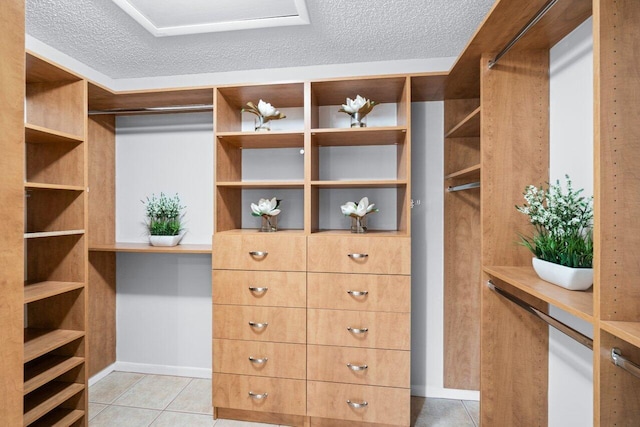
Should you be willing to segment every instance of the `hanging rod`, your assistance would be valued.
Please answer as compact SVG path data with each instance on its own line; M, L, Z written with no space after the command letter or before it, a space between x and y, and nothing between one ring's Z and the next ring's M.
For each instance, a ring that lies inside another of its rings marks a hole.
M173 113L196 112L204 112L213 110L213 104L198 104L196 105L170 106L164 107L153 107L131 108L132 109L124 108L119 108L99 110L91 110L87 113L90 115L102 115L113 114L117 115L150 114Z
M588 348L593 350L593 340L585 335L556 319L555 318L544 313L519 298L496 286L491 279L487 281L487 286L495 292L516 304L527 311L535 315L548 324Z
M611 357L613 364L625 370L635 376L640 378L640 366L629 360L623 357L622 353L620 349L614 347L611 350Z
M480 186L480 182L474 182L470 183L456 186L449 186L447 189L448 192L454 192L472 189L481 187Z
M532 27L536 25L549 10L556 4L558 0L549 0L536 14L518 33L495 57L494 59L489 61L488 68L491 69Z

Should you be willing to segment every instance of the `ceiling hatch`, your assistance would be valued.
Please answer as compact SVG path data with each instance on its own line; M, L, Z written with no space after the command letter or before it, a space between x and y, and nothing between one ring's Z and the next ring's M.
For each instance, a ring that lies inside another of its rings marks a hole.
M310 23L306 6L305 0L191 0L187 1L181 0L112 0L152 34L157 37L237 30L296 25L306 25Z

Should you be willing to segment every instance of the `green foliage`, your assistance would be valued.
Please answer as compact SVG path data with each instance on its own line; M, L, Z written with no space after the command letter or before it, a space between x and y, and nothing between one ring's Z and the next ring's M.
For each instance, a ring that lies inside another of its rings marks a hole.
M521 243L531 251L537 258L550 262L574 268L591 268L593 259L593 247L592 224L593 216L592 197L587 198L581 195L583 189L573 190L570 178L566 175L566 193L558 180L555 185L550 185L547 190L530 185L524 190L525 205L515 207L518 211L528 215L535 231L532 237L521 236Z
M183 230L181 222L183 215L180 211L186 207L180 205L180 200L178 194L171 198L167 197L163 192L158 198L153 193L151 197L146 197L146 202L142 201L146 208L146 215L147 219L146 224L150 235L155 235L170 236L177 235Z

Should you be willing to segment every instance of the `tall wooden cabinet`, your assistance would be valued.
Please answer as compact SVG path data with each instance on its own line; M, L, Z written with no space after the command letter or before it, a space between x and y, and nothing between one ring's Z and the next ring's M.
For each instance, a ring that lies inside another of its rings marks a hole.
M213 246L213 403L217 417L258 420L295 425L336 425L342 421L409 426L410 368L410 79L405 76L384 77L266 85L215 88L216 213ZM336 200L336 194L365 194L373 189L392 192L392 207L374 215L390 215L395 226L388 230L373 230L364 235L350 234L348 218L343 218L338 205L350 200ZM343 171L330 170L325 149L335 147L350 148L354 159L370 146L392 146L394 177L375 176L355 180ZM264 98L277 107L301 110L303 118L298 130L255 132L246 123L243 127L240 109L249 101L255 102ZM299 229L283 229L274 233L259 233L259 219L245 217L255 188L267 197L281 189L292 190L281 215L300 215L289 223L301 225ZM266 156L263 163L272 167L292 167L303 172L293 179L251 181L243 167L246 150L268 149L277 162L278 150L302 149L301 165L272 164ZM366 128L351 128L334 115L346 98L359 94L376 101L395 113ZM327 229L327 225L342 219L342 229Z

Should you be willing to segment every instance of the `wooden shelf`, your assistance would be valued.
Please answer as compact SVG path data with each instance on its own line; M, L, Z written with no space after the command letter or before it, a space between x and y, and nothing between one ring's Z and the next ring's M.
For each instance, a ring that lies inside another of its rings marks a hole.
M67 330L59 329L45 329L25 328L24 333L24 363L28 362L32 360L84 336L84 331Z
M301 181L242 181L232 182L229 181L225 182L217 182L216 187L237 188L247 189L270 188L280 188L284 189L288 188L295 189L301 189L304 187L304 183Z
M33 232L25 233L24 236L25 239L41 238L56 237L74 235L80 235L84 234L85 230L63 230L59 231L39 232Z
M315 105L323 106L328 105L340 105L344 103L347 97L353 98L357 94L380 103L395 103L401 100L407 79L404 75L398 77L361 77L349 79L342 79L326 80L319 82L311 82L312 92L312 96Z
M278 231L273 233L268 233L262 232L257 228L249 228L245 229L235 229L220 231L215 232L215 234L230 234L249 235L254 234L264 236L276 236L284 234L296 234L300 235L304 234L304 230L300 229L278 229Z
M83 357L48 356L32 364L25 367L25 371L24 394L32 393L31 392L85 362Z
M94 82L88 82L88 98L89 110L132 109L141 108L164 107L170 107L190 105L213 105L213 87L201 87L147 90L122 91L116 93Z
M76 191L80 192L85 190L83 186L56 184L43 183L25 182L25 190L55 190L72 191Z
M350 181L344 180L346 181L311 181L311 185L318 188L397 188L407 186L407 180L358 180Z
M366 233L353 233L348 229L331 229L329 230L318 230L311 233L313 235L333 235L337 236L342 235L353 237L355 238L371 236L382 237L410 237L405 231L391 230L374 230L368 229Z
M98 252L117 252L140 253L158 253L209 254L212 252L211 245L201 244L181 244L171 247L166 247L152 246L147 243L128 243L118 242L118 243L106 245L92 245L89 249L89 251Z
M80 282L44 281L25 285L24 290L24 303L26 304L43 299L78 289L84 288L84 283Z
M593 314L593 293L591 288L589 291L571 291L545 281L539 278L532 267L490 266L492 267L484 267L484 272L513 286L536 298L542 300L592 324L594 323Z
M444 86L449 72L439 72L437 73L423 73L415 75L411 75L411 101L415 102L440 101L444 99Z
M640 322L618 321L600 321L600 328L617 337L639 348L640 348Z
M84 384L72 383L53 382L42 387L26 397L24 411L24 426L30 425L78 393L84 390Z
M52 82L67 81L78 81L82 79L80 76L65 68L53 63L46 59L32 52L28 51L26 53L26 82L29 83Z
M232 145L240 148L251 149L286 148L304 148L304 133L301 131L270 131L268 132L217 132L216 137L224 143Z
M31 425L33 427L67 427L72 425L79 420L85 415L85 411L76 409L57 408L52 411Z
M445 134L445 138L475 137L480 137L480 115L481 107L478 107L455 126Z
M478 164L447 175L443 178L446 180L455 179L469 178L480 179L481 164Z
M278 109L287 108L304 107L304 83L288 83L286 84L263 84L239 86L219 87L217 89L229 105L239 111L242 108L250 101L257 105L260 98L270 103Z
M345 128L327 129L311 129L312 144L319 146L362 146L385 145L395 145L404 143L407 132L407 128L402 126L392 126L388 127Z
M26 123L25 126L25 141L28 143L69 143L76 144L84 142L81 136L74 135L67 133L32 124Z

